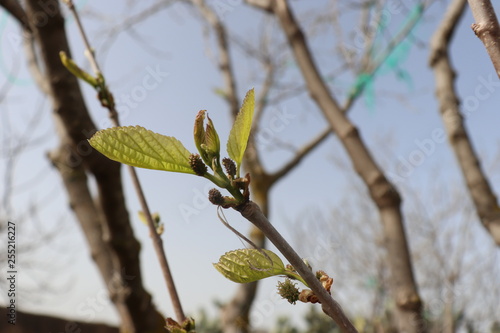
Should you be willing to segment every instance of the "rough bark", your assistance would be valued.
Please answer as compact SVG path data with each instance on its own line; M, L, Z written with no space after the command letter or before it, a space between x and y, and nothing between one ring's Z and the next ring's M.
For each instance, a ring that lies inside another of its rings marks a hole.
M327 86L321 77L312 57L304 36L285 0L271 1L273 11L283 30L305 81L310 94L339 138L350 157L356 171L368 187L371 197L378 209L384 229L385 243L391 272L392 288L392 295L395 301L397 326L401 332L422 332L426 331L422 314L422 304L414 277L404 226L403 219L400 209L401 197L395 188L387 179L376 163L362 140L356 127L351 123L330 93Z
M0 332L5 333L49 332L87 333L89 332L96 333L119 333L119 328L97 323L88 323L80 321L68 319L57 318L50 316L28 313L20 311L16 311L16 325L9 324L6 320L0 320ZM0 315L2 319L6 318L8 308L0 307Z
M72 161L76 161L77 157L72 150L71 142L67 136L62 132L61 143L59 148L49 153L49 158L58 171L62 179L68 198L69 204L79 222L89 247L92 259L96 264L105 281L111 281L113 276L113 265L112 260L102 236L106 233L104 229L103 217L92 196L89 190L87 173L81 164L73 164Z
M139 261L140 244L134 237L125 203L121 180L120 165L93 151L86 141L96 129L87 110L76 78L63 67L59 58L59 51L64 51L70 56L69 48L64 27L64 20L60 13L58 2L50 0L26 0L26 12L31 30L40 53L40 61L43 65L45 78L57 125L62 129L60 134L61 144L58 150L52 154L52 159L60 171L73 208L89 241L89 246L98 246L98 249L91 248L92 255L106 284L111 300L116 307L121 319L121 330L128 332L163 332L164 321L152 303L151 297L143 287ZM86 178L86 172L90 173L96 180L99 197L92 204Z
M494 10L490 0L468 0L469 4L476 22L470 26L476 35L483 43L488 53L496 71L498 77L500 78L500 43L498 42L500 39L500 27Z
M449 140L460 166L478 215L483 225L491 235L496 244L500 246L500 212L497 199L485 175L464 124L463 116L460 112L460 103L455 87L455 71L451 63L449 52L449 47L455 30L466 6L466 0L455 0L450 5L440 25L437 29L431 41L430 64L434 71L436 86L436 94L439 104L439 110L442 117Z

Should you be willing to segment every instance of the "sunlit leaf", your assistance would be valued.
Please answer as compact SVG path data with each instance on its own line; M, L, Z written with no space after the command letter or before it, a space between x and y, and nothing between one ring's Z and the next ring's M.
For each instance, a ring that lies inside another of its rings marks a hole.
M284 275L286 271L283 263L279 257L271 251L263 249L262 250L252 249L241 249L228 252L219 258L219 262L214 264L215 268L228 279L234 282L241 283L246 283L256 281L265 278L278 275Z
M189 161L190 152L184 147L180 141L175 138L158 134L139 126L130 126L111 128L99 131L89 140L91 146L109 158L119 162L137 167L159 170L195 174L190 166Z
M246 149L252 124L255 102L254 89L252 89L247 92L241 108L236 118L230 133L227 144L227 151L231 159L237 163L237 172L239 177L239 168Z

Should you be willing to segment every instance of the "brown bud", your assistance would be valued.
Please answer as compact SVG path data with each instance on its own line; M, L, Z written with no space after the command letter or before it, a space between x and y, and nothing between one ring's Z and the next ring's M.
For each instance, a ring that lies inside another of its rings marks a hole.
M210 202L215 205L224 205L225 203L224 197L222 195L219 190L218 190L214 188L209 191L209 195L208 197Z
M316 275L321 283L324 289L330 293L330 290L333 283L333 278L329 277L325 272L320 270L321 271L317 271Z
M304 289L300 292L298 300L305 303L318 303L319 301L317 297L312 290L306 289Z
M207 171L207 167L198 154L191 154L189 157L189 162L192 169L196 174L200 176L204 176Z
M236 165L234 161L229 158L223 158L222 163L226 171L226 172L230 177L234 179L236 175Z

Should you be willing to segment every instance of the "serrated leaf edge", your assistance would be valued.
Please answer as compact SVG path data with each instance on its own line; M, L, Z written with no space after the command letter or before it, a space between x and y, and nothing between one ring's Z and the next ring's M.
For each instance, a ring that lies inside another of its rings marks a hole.
M194 174L189 164L189 157L190 153L178 139L153 132L140 126L127 126L123 127L117 127L101 130L95 133L93 137L88 140L90 144L104 155L111 159L125 164L148 169L160 170L185 173ZM172 143L173 153L164 147L160 140L158 140L158 136L164 137L170 143ZM134 134L138 135L149 148L146 152L143 150L135 137L128 131L133 130ZM126 135L133 144L119 140L119 135ZM178 157L185 158L185 161L179 163L175 153L177 153ZM155 162L143 162L147 157ZM153 139L157 145L154 148L151 143ZM144 136L142 132L146 132L150 136ZM168 156L167 161L162 155ZM159 166L151 166L156 163ZM162 149L160 152L157 147ZM134 154L138 156L130 156Z

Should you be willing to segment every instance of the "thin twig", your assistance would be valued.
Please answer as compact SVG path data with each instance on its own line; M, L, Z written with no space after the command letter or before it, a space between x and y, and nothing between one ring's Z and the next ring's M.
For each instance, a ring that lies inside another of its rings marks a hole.
M258 205L250 201L242 207L240 211L241 215L262 231L265 235L285 257L299 274L303 278L314 293L318 298L322 306L324 312L332 318L338 325L342 332L347 333L358 332L344 313L341 307L324 288L314 274L306 265L301 258L289 244L274 227L263 213Z
M134 167L128 165L128 169L143 212L146 218L148 226L156 254L158 258L171 300L176 316L178 322L183 322L186 318L173 279L160 235L157 233L155 224L140 182ZM96 76L101 76L102 74L96 60L94 52L91 47L84 30L75 7L72 0L63 0L74 16L79 31L82 37L86 49L85 53L89 60ZM109 103L108 108L110 112L110 117L114 126L120 126L118 114L113 103ZM108 90L106 94L111 94Z
M208 6L204 0L189 0L193 5L197 7L205 20L210 24L215 32L217 44L219 52L218 64L223 76L225 88L224 92L225 98L229 104L232 115L235 117L239 110L239 101L237 92L236 81L233 72L233 64L232 64L229 52L227 31L216 13Z

